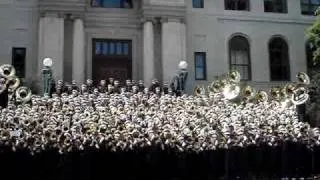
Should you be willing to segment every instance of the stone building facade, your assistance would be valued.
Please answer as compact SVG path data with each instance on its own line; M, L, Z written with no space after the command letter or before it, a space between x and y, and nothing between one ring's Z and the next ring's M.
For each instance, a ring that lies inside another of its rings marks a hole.
M136 79L142 79L147 83L156 78L163 82L169 82L177 70L179 60L186 60L188 64L189 77L187 83L187 90L191 92L195 84L207 84L213 80L215 76L225 73L231 68L240 70L246 82L251 83L258 87L264 88L271 85L281 84L294 79L298 71L306 71L306 45L305 30L314 22L315 18L303 12L306 8L305 1L295 0L283 0L283 7L269 0L164 0L130 0L130 7L106 7L103 1L77 0L0 0L0 63L17 63L23 73L23 79L26 84L36 87L41 87L41 80L42 58L51 57L54 61L54 78L69 81L73 79L80 83L89 78L97 79L103 77L113 76L123 79L129 78ZM286 60L280 62L279 57ZM281 50L279 54L277 48Z

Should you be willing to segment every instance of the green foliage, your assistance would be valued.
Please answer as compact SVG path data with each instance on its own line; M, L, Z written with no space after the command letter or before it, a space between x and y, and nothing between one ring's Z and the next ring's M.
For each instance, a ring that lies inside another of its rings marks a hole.
M307 33L307 37L309 41L312 45L313 53L313 58L314 64L319 64L320 62L320 10L319 8L316 12L317 17L315 22L309 29L308 27Z

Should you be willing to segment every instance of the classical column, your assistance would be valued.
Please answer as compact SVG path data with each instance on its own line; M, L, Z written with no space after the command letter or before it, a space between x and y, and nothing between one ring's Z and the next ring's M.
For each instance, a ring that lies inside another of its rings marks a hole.
M186 56L186 29L185 24L180 20L182 19L171 19L163 18L161 19L162 27L162 66L163 71L162 76L163 82L165 82L170 83L174 75L177 73L178 69L178 63L181 61L187 61Z
M53 62L52 71L53 69L53 76L55 80L63 79L63 67L64 61L63 63L64 51L64 17L62 17L58 14L46 14L42 17L40 17L39 24L38 54L38 73L41 77L41 71L43 67L42 60L46 57L52 58Z
M144 72L143 73L144 81L146 85L150 85L153 78L154 79L155 77L155 67L154 48L154 26L152 21L150 20L145 20L143 26L143 68Z
M72 57L72 79L77 81L76 82L79 84L83 83L85 80L85 37L83 20L79 18L78 18L74 20L73 37Z

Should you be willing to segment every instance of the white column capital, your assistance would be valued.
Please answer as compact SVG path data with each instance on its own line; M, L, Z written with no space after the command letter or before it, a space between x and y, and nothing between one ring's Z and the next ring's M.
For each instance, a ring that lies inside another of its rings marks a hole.
M155 22L157 22L155 18L148 17L144 17L140 19L141 23L144 24L147 22L151 22L153 25L157 23Z

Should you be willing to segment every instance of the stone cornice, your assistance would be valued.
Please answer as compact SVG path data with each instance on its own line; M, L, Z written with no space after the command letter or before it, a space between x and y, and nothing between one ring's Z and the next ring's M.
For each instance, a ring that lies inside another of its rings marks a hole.
M84 17L84 13L86 8L87 0L39 0L39 10L41 15L54 14L59 14L60 17L64 17L67 14L72 14L73 17L80 17L80 18Z
M164 17L168 19L177 19L181 20L185 19L186 13L186 7L184 6L173 6L157 5L153 5L145 4L142 6L141 13L143 18L153 18Z

